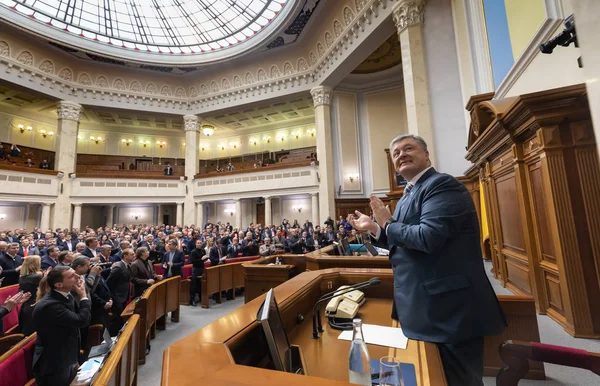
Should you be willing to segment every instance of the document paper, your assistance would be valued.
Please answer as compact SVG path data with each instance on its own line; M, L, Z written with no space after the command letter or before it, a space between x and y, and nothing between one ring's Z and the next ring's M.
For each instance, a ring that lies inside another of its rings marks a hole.
M403 333L401 328L388 327L369 324L363 324L362 327L363 335L366 343L371 344L388 347L392 347L400 349L406 349L408 341L408 338ZM352 330L346 330L339 335L338 339L351 341L353 332Z

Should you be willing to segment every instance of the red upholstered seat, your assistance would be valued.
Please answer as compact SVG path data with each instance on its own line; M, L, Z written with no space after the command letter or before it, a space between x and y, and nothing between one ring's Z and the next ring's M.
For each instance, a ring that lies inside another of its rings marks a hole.
M23 386L29 381L28 372L26 367L25 352L22 350L17 350L14 354L7 358L4 362L0 363L0 386Z
M19 305L14 309L2 319L4 327L4 331L0 332L3 334L8 332L16 326L18 325L18 315L21 305ZM0 304L4 304L7 298L14 295L18 292L19 287L20 286L16 285L9 286L0 288Z
M186 265L185 264L183 268L182 269L182 279L186 279L190 278L192 274L192 270L193 266L190 264Z
M206 260L204 264L205 268L207 268L211 266L210 260Z
M33 369L33 358L35 349L35 345L36 339L33 339L25 345L22 349L21 352L22 350L24 354L25 366L27 371L27 375L28 379L32 379L34 378Z
M156 274L159 275L164 275L164 270L161 264L154 264L154 269Z

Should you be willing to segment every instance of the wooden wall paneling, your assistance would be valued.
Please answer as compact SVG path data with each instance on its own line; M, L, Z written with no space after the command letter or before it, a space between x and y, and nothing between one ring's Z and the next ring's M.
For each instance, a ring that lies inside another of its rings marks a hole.
M497 195L494 178L491 174L491 167L490 163L486 163L484 170L484 184L486 191L486 202L488 217L488 224L490 235L490 247L495 278L501 281L502 285L506 287L507 278L506 269L503 256L500 252L500 228L499 221L500 217L497 202Z
M579 178L579 184L581 191L589 238L589 244L591 249L591 253L589 266L594 266L596 275L595 276L596 288L600 288L600 171L600 161L598 158L597 147L590 118L586 116L586 120L574 122L570 124L571 139L574 147L574 156L576 161ZM596 332L600 331L599 318L600 307L596 306L592 308L594 320L594 328ZM594 301L590 297L589 301Z
M569 184L565 162L564 146L561 136L559 124L542 127L538 133L544 152L541 157L544 185L549 197L547 211L554 244L560 275L564 277L563 283L559 284L560 291L565 310L564 327L570 334L579 337L598 337L594 332L594 326L586 288L584 266L582 262L580 249L571 198L572 194L571 189L578 188ZM561 315L553 312L552 308L548 308L548 315L561 322ZM549 290L557 291L550 275L546 278ZM574 170L570 170L571 174L576 174Z
M539 236L534 219L534 215L531 191L531 185L529 179L529 168L525 159L524 148L521 143L512 146L515 162L515 178L518 194L520 211L521 215L525 250L525 254L528 264L528 273L531 293L535 300L536 308L539 313L545 313L545 293L543 283L543 275L539 263L539 244L538 240ZM531 151L528 151L528 158L531 158Z

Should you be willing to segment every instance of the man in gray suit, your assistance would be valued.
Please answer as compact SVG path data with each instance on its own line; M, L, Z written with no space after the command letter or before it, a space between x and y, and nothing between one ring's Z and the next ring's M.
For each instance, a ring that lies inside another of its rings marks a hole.
M375 220L357 211L347 219L359 230L369 231L379 246L390 250L390 259L394 274L394 306L391 316L398 319L405 334L408 338L436 343L438 347L449 386L482 386L484 336L500 334L506 325L505 318L484 270L480 245L479 226L475 207L465 186L452 176L439 173L431 167L427 145L421 137L410 135L400 135L390 143L390 152L396 171L408 181L403 197L398 201L393 215L380 199L372 195L370 203Z

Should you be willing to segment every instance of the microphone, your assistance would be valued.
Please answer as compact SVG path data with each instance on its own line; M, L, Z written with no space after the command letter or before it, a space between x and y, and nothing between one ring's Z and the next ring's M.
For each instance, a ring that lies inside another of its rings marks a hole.
M313 308L312 323L313 321L313 332L312 339L319 339L319 333L324 331L322 327L320 315L320 303L331 299L337 296L340 296L353 291L356 290L380 284L382 280L378 277L373 277L367 281L355 284L344 290L340 292L339 290L333 291L325 294L320 297L316 303Z

